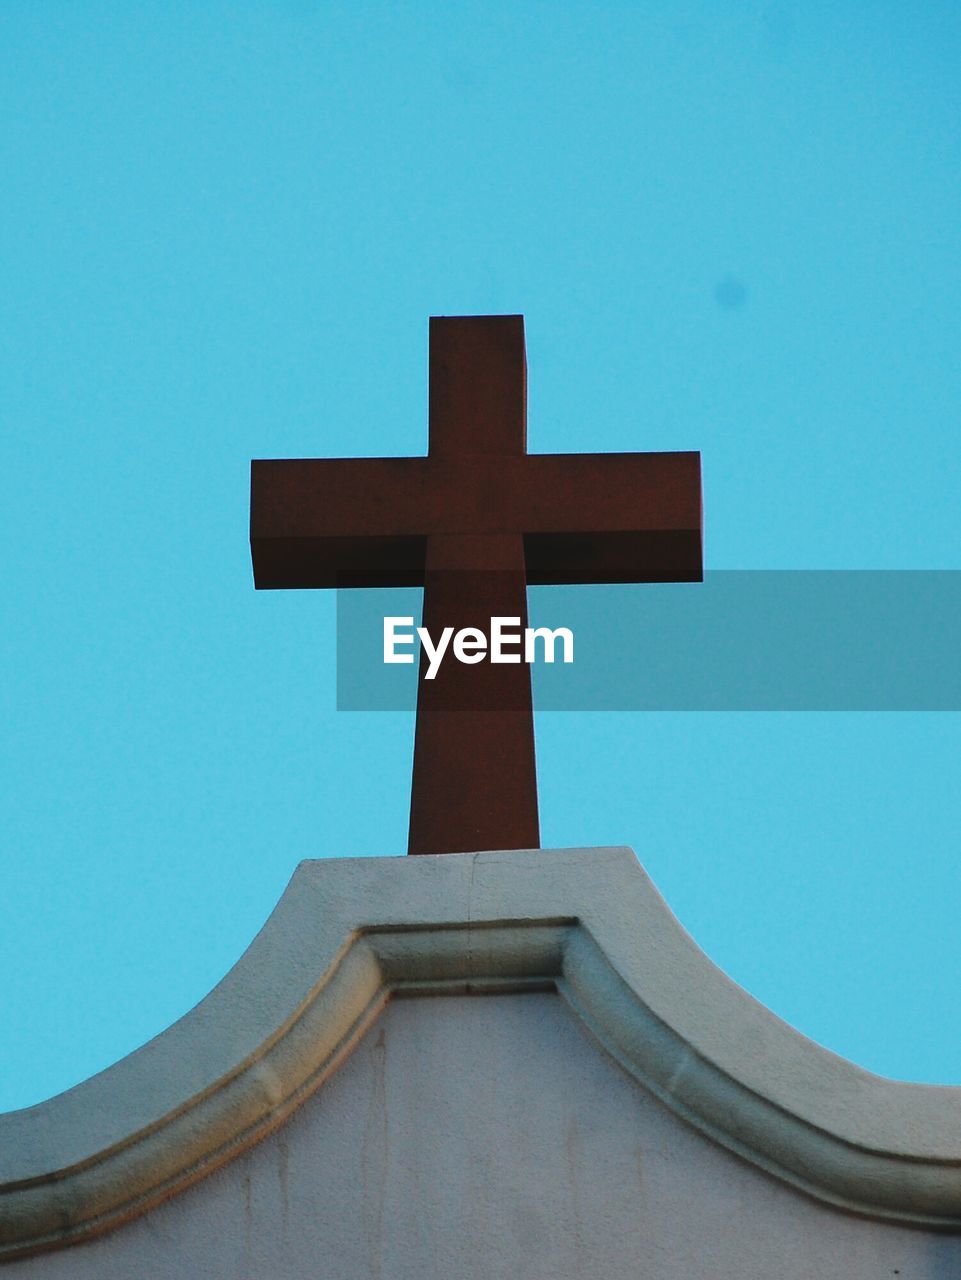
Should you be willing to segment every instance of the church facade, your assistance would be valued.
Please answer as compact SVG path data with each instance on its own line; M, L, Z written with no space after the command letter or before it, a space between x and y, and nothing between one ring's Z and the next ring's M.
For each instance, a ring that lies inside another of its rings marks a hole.
M961 1088L908 1085L875 1077L803 1038L727 979L683 932L629 849L581 849L303 862L264 929L222 983L193 1011L130 1057L55 1099L0 1117L0 1257L11 1280L160 1280L199 1276L215 1280L482 1280L797 1278L814 1276L940 1280L961 1274Z

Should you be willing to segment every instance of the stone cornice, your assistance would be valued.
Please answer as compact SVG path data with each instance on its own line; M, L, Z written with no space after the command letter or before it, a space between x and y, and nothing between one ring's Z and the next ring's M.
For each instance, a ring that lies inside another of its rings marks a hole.
M766 1010L720 972L680 927L629 850L607 848L304 862L264 928L238 963L201 1004L144 1047L72 1090L31 1108L0 1116L0 1260L67 1245L110 1230L182 1190L273 1130L328 1077L392 996L556 988L606 1051L684 1121L748 1161L820 1200L875 1219L961 1230L961 1088L898 1083L872 1075L810 1042Z

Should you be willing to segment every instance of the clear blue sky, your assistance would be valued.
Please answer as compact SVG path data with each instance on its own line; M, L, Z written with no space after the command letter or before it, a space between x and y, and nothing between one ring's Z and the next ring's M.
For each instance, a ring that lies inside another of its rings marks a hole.
M253 593L246 540L249 458L424 452L429 314L524 312L527 322L532 450L702 449L709 568L960 568L961 11L954 3L817 0L811 3L371 3L7 1L0 15L0 462L3 478L0 1108L31 1104L101 1069L168 1025L201 998L249 944L302 857L400 854L405 846L412 726L406 714L337 714L333 704L334 600L326 593ZM728 974L812 1038L884 1075L961 1083L961 717L950 714L665 714L542 714L537 725L544 844L631 843L685 927Z

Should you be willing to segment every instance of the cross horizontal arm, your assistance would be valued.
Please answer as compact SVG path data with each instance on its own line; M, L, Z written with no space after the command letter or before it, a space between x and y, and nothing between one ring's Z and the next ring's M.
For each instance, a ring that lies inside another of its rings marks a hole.
M701 577L701 498L699 453L654 453L523 455L513 457L348 459L256 461L252 464L251 538L255 583L259 588L421 584L427 535L516 533L524 535L529 582L695 580Z

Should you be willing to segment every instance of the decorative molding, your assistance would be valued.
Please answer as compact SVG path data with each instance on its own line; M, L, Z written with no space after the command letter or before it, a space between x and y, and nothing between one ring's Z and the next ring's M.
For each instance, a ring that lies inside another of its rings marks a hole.
M724 976L680 927L629 849L585 849L304 862L274 912L239 963L202 1003L146 1046L90 1080L38 1106L0 1116L0 1261L72 1244L108 1231L186 1188L275 1129L331 1074L391 997L556 989L606 1051L679 1117L737 1155L817 1199L867 1217L942 1229L961 1229L961 1088L904 1084L872 1075L801 1037Z

